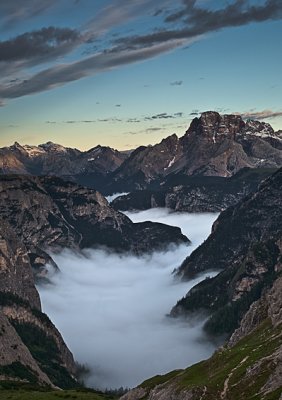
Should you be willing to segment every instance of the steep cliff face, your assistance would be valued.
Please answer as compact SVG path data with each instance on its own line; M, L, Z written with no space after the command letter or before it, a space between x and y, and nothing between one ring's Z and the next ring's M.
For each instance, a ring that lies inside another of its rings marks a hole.
M192 121L191 125L182 139L184 151L182 163L184 172L189 175L194 174L226 176L231 176L243 167L277 167L281 166L282 155L280 150L276 148L280 142L280 136L275 134L271 126L267 123L250 120L246 122L238 115L221 115L215 112L204 112L200 118L196 118ZM175 164L172 171L179 170L180 165ZM269 141L273 139L273 143Z
M33 273L27 247L18 237L8 223L2 220L0 226L0 325L1 329L0 338L1 355L0 360L0 379L20 379L35 383L63 387L76 386L76 381L73 377L76 371L76 367L71 353L65 344L60 334L46 315L42 313L39 296L34 284Z
M184 298L180 300L172 310L171 315L176 316L203 310L212 315L206 325L208 332L212 334L232 333L251 303L259 298L264 288L275 279L281 268L281 237L282 227L281 222L282 210L281 203L282 171L281 169L261 184L258 191L242 200L239 204L224 211L214 224L212 233L207 240L186 259L178 270L178 275L183 279L187 279L202 271L207 270L221 269L222 271L215 277L204 281L190 290Z
M0 229L0 292L7 292L12 293L27 301L32 307L40 310L40 301L39 296L34 284L32 269L28 254L28 251L25 245L20 241L6 221L1 220Z

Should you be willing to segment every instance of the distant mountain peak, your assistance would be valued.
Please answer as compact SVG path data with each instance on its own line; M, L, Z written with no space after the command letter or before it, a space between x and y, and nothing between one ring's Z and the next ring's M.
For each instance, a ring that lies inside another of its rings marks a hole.
M193 119L190 126L186 132L186 135L190 135L191 133L195 133L199 135L203 135L211 137L214 142L219 135L234 137L237 135L254 135L260 137L274 137L279 139L282 137L276 134L270 124L256 120L250 119L244 121L241 115L237 114L222 114L222 115L215 111L207 111L202 113L200 117Z

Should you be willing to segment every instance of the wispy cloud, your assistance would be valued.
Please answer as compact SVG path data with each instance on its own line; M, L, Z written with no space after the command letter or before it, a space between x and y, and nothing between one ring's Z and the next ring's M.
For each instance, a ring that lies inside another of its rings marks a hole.
M183 83L183 81L181 80L177 81L175 81L170 83L171 86L181 86Z
M76 45L80 42L80 34L75 30L67 28L57 28L50 26L50 27L22 34L12 39L5 41L0 41L0 62L5 62L23 60L33 60L34 63L39 63L39 59L44 59L61 55L68 52ZM10 83L16 83L18 79L10 80Z
M29 19L37 15L41 14L53 6L61 0L23 0L12 0L8 1L0 1L0 29L3 29L9 27L21 21Z
M134 48L149 46L171 40L183 40L198 37L224 28L244 25L253 22L262 22L268 20L282 19L282 4L280 0L266 0L264 4L256 6L249 6L247 0L237 0L223 8L218 10L213 10L199 7L196 0L183 0L183 7L182 9L167 16L165 22L170 23L174 23L178 21L182 23L182 27L177 29L168 29L166 26L164 29L144 35L122 38L117 40L120 46Z
M204 38L210 33L224 28L240 26L253 22L282 19L282 2L278 0L266 0L258 5L250 5L247 0L236 0L219 9L205 8L205 3L200 4L195 0L184 0L175 2L173 12L166 2L159 0L133 0L124 6L124 0L118 0L111 5L105 7L95 17L91 19L78 30L67 28L59 28L53 27L43 28L33 32L28 32L11 39L0 42L0 76L4 77L0 84L0 100L12 99L53 89L71 82L115 68L153 58ZM44 12L57 3L53 0L27 0L23 2L19 0L11 0L7 2L0 2L0 24L12 23ZM129 32L123 37L99 41L108 32L115 27L120 27L132 20L149 14L153 20L163 21L157 31L155 25L148 34L138 35ZM73 62L58 62L59 58L79 48L82 50L79 59ZM57 61L48 68L32 73L28 67L41 64L48 60ZM86 56L84 52L88 42L94 47L94 55ZM173 86L180 86L183 82L179 80L169 83Z
M183 114L182 112L178 112L173 114L169 114L165 112L163 113L157 114L150 116L145 117L144 120L148 120L165 119L170 119L179 118L183 116Z
M241 114L242 118L245 119L255 119L259 120L270 119L280 117L282 117L282 110L279 111L275 111L267 109L266 110L258 111L250 111L242 113Z
M63 85L69 82L75 81L88 76L103 72L108 70L154 57L165 52L171 51L180 45L179 41L170 41L168 42L145 48L129 51L127 50L119 52L115 51L110 51L99 53L79 61L67 64L60 64L42 71L19 83L12 85L0 85L0 98L5 99L9 99L16 98L52 89Z

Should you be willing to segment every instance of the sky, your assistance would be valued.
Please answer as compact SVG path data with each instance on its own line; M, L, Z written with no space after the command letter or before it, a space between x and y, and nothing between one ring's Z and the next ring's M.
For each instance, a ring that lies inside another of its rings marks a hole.
M38 144L50 141L85 150L100 144L124 150L159 142L163 138L173 133L182 136L193 118L208 110L214 110L223 113L240 113L245 118L253 118L269 122L275 130L282 129L282 55L281 48L282 26L282 0L55 0L0 0L0 146L10 145L15 141L25 144Z

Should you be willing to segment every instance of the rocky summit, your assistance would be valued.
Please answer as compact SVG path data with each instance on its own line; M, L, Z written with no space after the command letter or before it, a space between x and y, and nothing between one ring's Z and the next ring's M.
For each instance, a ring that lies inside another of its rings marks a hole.
M112 173L111 178L105 191L117 192L148 188L155 180L163 178L173 174L215 176L229 177L235 174L242 168L278 168L282 166L282 137L280 132L275 133L271 126L266 123L252 120L244 121L240 115L221 115L215 111L204 112L199 118L193 119L189 128L180 139L174 134L155 146L141 147L132 153L121 166Z

